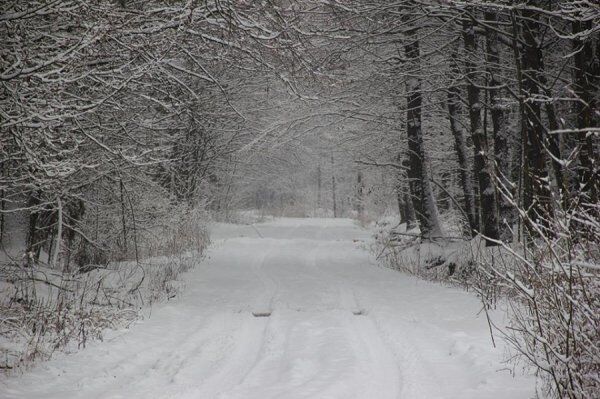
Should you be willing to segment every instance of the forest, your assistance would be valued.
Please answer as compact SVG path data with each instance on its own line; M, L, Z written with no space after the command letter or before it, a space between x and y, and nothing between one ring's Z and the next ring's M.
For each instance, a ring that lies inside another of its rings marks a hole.
M104 329L131 325L142 306L176 297L180 289L175 279L212 245L208 226L214 222L246 224L272 217L350 218L376 231L370 250L385 267L477 293L486 312L505 308L506 324L488 323L514 350L511 362L528 366L539 380L539 395L551 398L595 398L600 388L600 4L593 0L34 0L6 0L0 6L0 367L8 373L69 345L84 346L88 340L101 339Z

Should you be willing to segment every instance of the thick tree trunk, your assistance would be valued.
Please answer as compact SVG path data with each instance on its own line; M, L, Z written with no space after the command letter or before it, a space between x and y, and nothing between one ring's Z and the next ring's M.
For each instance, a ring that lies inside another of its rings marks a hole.
M417 227L417 220L412 193L411 194L410 182L404 186L403 194L404 212L406 216L406 231L413 229ZM408 157L404 157L402 161L402 166L408 171L410 167L410 162ZM410 180L406 179L407 183Z
M599 158L594 149L593 134L588 134L587 128L597 127L597 118L594 114L597 110L597 102L594 94L598 86L600 67L599 54L594 54L592 43L592 37L584 38L578 36L573 43L575 53L574 58L574 74L575 92L579 100L575 104L577 116L578 136L578 143L580 148L579 157L580 164L578 171L578 178L580 190L587 196L587 200L592 204L598 204L599 178ZM592 21L573 21L573 34L579 34L592 29Z
M469 16L464 16L462 29L463 39L466 52L465 57L465 75L467 86L467 101L471 134L474 146L474 161L479 190L479 201L482 225L481 231L483 235L491 239L499 240L498 221L496 207L495 189L492 178L492 169L488 157L488 146L483 127L481 114L482 108L480 97L480 91L476 83L479 73L476 69L474 58L477 52L477 45L473 23ZM493 241L486 240L486 245L495 245Z
M558 189L563 197L563 202L565 202L567 193L567 186L564 175L563 166L561 162L560 137L558 134L546 134L546 143L548 150L552 156L551 164L552 164L556 185ZM546 116L548 120L549 130L552 131L560 129L554 105L551 101L546 101L545 108ZM546 79L544 77L541 83L543 84L546 97L552 98L552 94L546 83Z
M461 108L460 89L457 85L453 84L448 88L447 103L451 132L454 138L454 147L457 155L459 166L459 176L464 198L463 205L466 215L467 213L470 233L473 238L478 228L477 216L475 210L475 196L470 163L468 157L467 145L465 136L460 122ZM452 78L455 79L459 76L459 72L457 64L452 62L451 69ZM456 52L453 58L456 59Z
M547 225L547 220L552 214L548 176L546 168L546 156L543 144L544 130L542 125L540 103L537 99L540 93L539 88L540 77L543 73L542 68L542 54L539 41L539 23L537 19L540 14L526 8L523 12L523 38L524 44L521 57L522 79L522 88L525 99L524 115L525 119L524 128L524 153L525 165L523 187L523 206L527 213L530 221L538 223L543 226ZM534 6L538 1L529 1Z
M422 100L420 70L420 50L416 28L407 30L407 37L404 47L406 59L411 63L410 74L406 77L407 112L406 122L407 126L409 170L408 171L409 185L414 198L417 199L413 203L421 232L423 238L441 237L442 233L437 207L430 183L424 148L421 115Z
M38 250L39 244L38 229L39 209L37 209L40 202L39 198L35 194L31 193L29 197L27 206L30 208L29 213L29 219L27 235L26 241L27 251L27 263L29 267L38 260Z
M511 188L511 161L509 146L511 133L508 122L508 115L510 108L499 76L501 72L498 32L489 26L496 26L498 21L496 12L486 11L484 17L487 24L486 34L487 72L489 76L489 90L490 114L492 121L496 184L502 185L504 189L497 190L497 199L499 222L498 226L500 239L505 242L510 242L512 238L512 228L516 219L515 210L506 194L510 194L514 199L514 192Z
M407 181L405 173L399 171L398 173L396 187L396 194L398 203L400 218L400 224L405 223L407 231L416 227L416 217L412 199L410 193L410 188L407 184L403 184L403 182ZM405 171L409 169L409 163L408 159L398 154L397 160L399 165L402 165Z
M85 213L85 203L81 200L71 200L64 208L63 212L64 218L67 224L65 227L64 242L64 247L66 251L66 258L64 261L64 267L69 270L70 267L72 256L75 250L75 239L77 235L77 228L82 221ZM79 266L85 266L84 264Z
M399 224L402 224L407 222L406 212L406 208L404 202L404 196L402 192L400 183L397 183L395 190L399 214Z
M404 203L406 219L406 229L407 231L417 227L416 213L411 195L407 191L404 194Z

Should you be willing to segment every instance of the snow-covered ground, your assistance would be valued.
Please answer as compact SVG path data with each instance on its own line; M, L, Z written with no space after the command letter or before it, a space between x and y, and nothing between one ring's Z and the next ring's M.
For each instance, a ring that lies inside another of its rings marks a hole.
M441 287L377 266L364 247L371 233L344 219L279 219L262 224L241 226L219 224L214 226L212 236L214 243L205 260L185 276L187 288L179 298L155 307L150 318L125 331L112 332L105 341L91 344L87 349L71 355L60 354L20 376L7 377L0 385L0 398L257 398L353 398L372 399L399 398L500 398L522 399L534 397L533 377L512 376L502 362L503 348L492 348L485 315L477 298L460 290ZM254 317L253 313L271 313L271 317Z

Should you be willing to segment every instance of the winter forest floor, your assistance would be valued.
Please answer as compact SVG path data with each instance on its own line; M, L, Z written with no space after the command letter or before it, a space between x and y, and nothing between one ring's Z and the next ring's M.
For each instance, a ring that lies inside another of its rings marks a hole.
M218 224L212 230L213 245L205 259L183 277L187 287L177 298L154 308L151 317L126 330L108 334L103 342L95 342L76 354L60 354L22 374L0 381L0 396L4 398L294 398L462 398L531 398L535 396L535 379L517 372L513 375L502 359L506 353L501 340L496 339L497 349L492 346L486 317L477 298L459 289L447 288L379 267L366 249L371 234L347 219L279 219L251 226ZM272 313L267 317L254 317L253 313Z

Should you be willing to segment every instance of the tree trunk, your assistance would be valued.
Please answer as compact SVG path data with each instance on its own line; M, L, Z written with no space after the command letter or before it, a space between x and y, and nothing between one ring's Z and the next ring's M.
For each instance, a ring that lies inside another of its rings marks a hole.
M124 185L122 179L120 181L120 190L121 212L121 216L123 240L123 256L127 256L128 249L127 240L127 235L126 212L126 208L124 196Z
M30 208L29 213L29 222L27 236L27 262L28 266L32 266L32 263L36 263L38 259L36 254L38 253L37 249L39 246L38 239L38 229L39 209L37 208L40 202L39 198L34 195L36 194L32 193L29 196L28 204L26 205Z
M544 129L542 125L540 104L537 100L540 93L539 88L540 77L543 73L541 64L542 56L540 45L538 13L526 8L522 14L523 38L524 44L521 57L522 79L522 89L525 100L524 115L525 119L524 128L524 155L525 165L523 185L523 207L527 212L529 221L545 226L547 225L547 220L552 214L550 199L550 192L546 167L546 156L543 145ZM527 4L536 5L537 1L531 1Z
M593 55L592 37L584 38L578 36L572 43L575 51L574 60L574 74L575 92L578 98L575 104L577 118L579 153L579 160L578 179L581 192L587 196L587 201L592 204L597 204L599 187L598 165L599 159L594 149L593 135L585 129L597 126L597 121L594 114L597 110L597 105L594 93L597 88L599 71L593 69L600 69L598 58L600 54ZM573 34L579 34L592 29L592 21L573 21Z
M364 215L364 185L363 176L361 171L358 171L357 176L357 196L356 209L358 216L359 220L363 221Z
M417 227L416 212L413 204L413 200L411 194L410 184L401 184L401 179L408 181L406 178L408 176L401 174L398 181L398 195L399 205L401 202L403 209L399 212L404 215L404 221L406 224L406 229L407 231L416 227ZM402 157L399 153L398 158L399 162L403 166L404 170L408 171L410 167L410 162L407 157Z
M414 198L418 200L413 202L421 232L421 236L425 238L440 237L442 233L437 206L432 191L426 160L423 138L421 114L422 100L420 70L420 49L417 37L417 27L407 30L407 36L404 48L406 58L411 65L410 72L406 79L407 113L406 122L407 126L409 170L408 171L409 185Z
M468 158L467 145L463 129L460 122L461 108L460 89L455 83L448 88L447 103L451 132L454 138L454 147L457 155L459 166L459 176L464 198L463 206L468 218L469 231L472 238L478 229L477 216L475 210L475 197L470 164ZM456 79L459 74L458 66L452 62L451 67L452 78ZM452 58L456 60L456 51Z
M322 206L321 204L322 176L320 164L317 168L317 202L316 209L318 213L320 209Z
M396 196L399 214L399 224L402 224L407 223L407 219L406 208L404 201L404 196L402 192L400 183L398 182L395 189Z
M496 207L495 189L493 183L490 163L488 157L488 146L483 127L481 114L482 106L480 99L480 91L476 83L479 73L476 69L474 58L477 53L477 45L473 21L465 14L462 23L462 31L464 44L466 52L465 57L465 75L467 86L467 102L470 124L470 132L473 139L474 149L474 162L479 190L479 203L482 225L481 231L485 237L495 240L499 239L498 222ZM486 240L486 245L496 245L493 241Z
M417 227L416 213L411 196L408 192L404 192L404 204L406 219L406 229L407 231Z
M6 227L5 215L6 205L6 192L4 186L0 189L0 244L2 244L5 233ZM5 166L7 163L7 161L0 161L0 174L3 178L7 177L7 169Z
M62 201L59 196L57 199L57 227L55 247L53 252L53 256L51 264L53 269L57 271L60 258L60 252L62 240L63 230L63 206ZM69 270L67 269L68 265L66 267L62 272L68 272Z
M497 191L497 199L499 222L498 226L500 239L505 242L510 242L512 238L512 230L516 217L515 211L507 194L514 198L515 194L512 188L510 154L509 146L511 133L509 128L508 117L510 107L500 80L501 71L498 33L493 27L497 26L498 18L494 11L486 11L484 16L486 23L486 38L487 72L489 76L488 88L490 108L490 114L492 121L494 148L495 171L496 179L495 184L504 187Z
M333 152L331 154L331 159L332 177L331 175L332 181L332 199L333 217L336 218L338 217L337 211L336 190L336 184L334 163L334 159Z
M564 175L563 166L561 162L560 137L558 134L547 134L546 136L548 149L552 156L551 164L552 163L556 184L563 198L566 198L567 192L567 186ZM558 130L560 126L558 122L554 105L551 101L546 101L545 108L546 114L550 131ZM545 87L546 95L549 98L553 98L549 88ZM543 79L541 83L545 84L545 79Z

